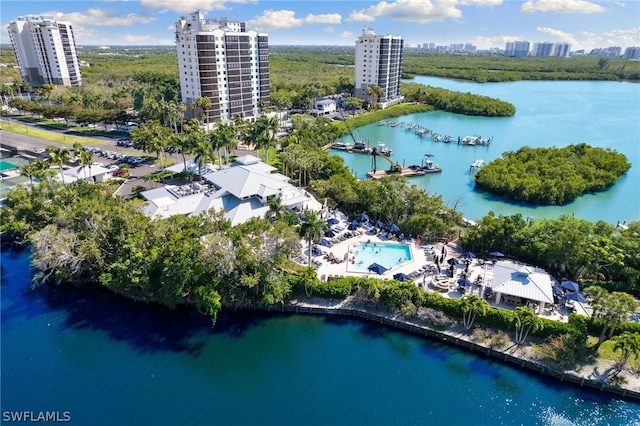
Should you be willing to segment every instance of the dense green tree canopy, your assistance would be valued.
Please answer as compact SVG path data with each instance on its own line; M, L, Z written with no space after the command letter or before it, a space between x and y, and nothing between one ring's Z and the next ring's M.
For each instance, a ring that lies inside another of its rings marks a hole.
M609 149L595 148L582 143L561 148L537 148L523 147L516 151L504 153L502 159L494 160L478 171L475 177L477 187L493 193L501 197L538 204L563 204L573 200L583 193L600 191L611 185L631 167L625 156Z

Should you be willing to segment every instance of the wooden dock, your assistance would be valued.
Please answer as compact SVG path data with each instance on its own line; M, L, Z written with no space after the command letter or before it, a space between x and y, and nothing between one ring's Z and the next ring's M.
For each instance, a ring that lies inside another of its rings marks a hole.
M408 168L404 168L403 170L397 171L392 172L388 170L378 170L374 172L373 171L367 172L368 179L377 180L384 178L382 177L393 175L398 175L406 177L410 177L421 176L425 175L427 173L425 171L421 171L415 170Z
M480 159L476 159L470 166L469 173L472 173L483 166L484 164L484 160Z

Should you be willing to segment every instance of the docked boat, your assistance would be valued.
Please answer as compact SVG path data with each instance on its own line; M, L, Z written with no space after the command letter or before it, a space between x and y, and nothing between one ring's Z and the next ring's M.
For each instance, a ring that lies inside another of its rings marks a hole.
M370 154L372 150L368 147L366 142L364 141L355 141L352 147L351 153L352 152Z
M430 154L426 154L427 158L421 165L412 165L408 168L417 172L421 172L422 174L433 173L438 173L443 172L439 164L435 164L430 158L434 155Z
M392 155L393 151L389 148L383 143L379 143L377 149L378 153L387 157Z
M353 148L353 144L346 143L340 142L336 142L332 144L331 144L329 148L332 149L340 150L351 151Z

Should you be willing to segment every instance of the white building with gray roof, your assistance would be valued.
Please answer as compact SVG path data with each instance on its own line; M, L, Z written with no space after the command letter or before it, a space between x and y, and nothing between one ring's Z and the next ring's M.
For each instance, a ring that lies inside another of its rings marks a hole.
M269 209L267 203L272 197L280 197L282 206L289 208L320 210L323 206L305 190L291 185L288 177L278 173L274 173L275 169L251 154L238 158L235 162L218 170L203 175L204 181L181 186L167 185L161 188L145 191L141 194L148 202L144 210L147 215L153 218L165 218L176 214L197 215L210 209L224 212L225 217L234 225L241 224L254 217L263 218Z

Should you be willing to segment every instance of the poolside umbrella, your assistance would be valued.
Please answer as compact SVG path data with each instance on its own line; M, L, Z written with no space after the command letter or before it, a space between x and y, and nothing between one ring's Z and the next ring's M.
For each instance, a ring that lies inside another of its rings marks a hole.
M471 259L475 258L475 255L471 252L465 252L463 255L464 258L467 259Z
M371 223L374 227L378 228L382 228L384 227L384 223L379 220L376 220Z
M456 282L461 286L466 287L470 287L472 286L472 282L469 279L465 278L461 278Z
M336 236L337 232L333 229L329 229L323 234L327 237L331 238Z
M378 274L379 275L381 275L387 271L387 268L384 267L376 263L372 263L367 269L372 272L374 272Z
M356 216L356 220L362 222L368 221L369 219L368 215L365 213L361 213Z
M357 220L353 220L348 226L348 229L351 230L356 230L360 225L358 221Z
M329 218L327 221L328 224L333 225L339 224L341 222L336 218Z
M451 265L458 265L458 263L457 259L453 258L449 258L447 261L448 264Z
M387 230L391 233L396 233L400 231L400 229L397 225L393 224L389 224L387 227Z
M488 253L492 256L497 257L504 257L504 254L498 251L496 251Z
M579 290L579 285L576 283L572 281L568 280L563 280L561 283L561 287L562 289L566 289L572 292L578 292Z
M402 273L398 273L393 276L393 278L396 280L402 282L406 281L411 280L411 277L409 275Z
M566 299L574 301L580 303L585 303L588 301L587 300L581 293L577 292L573 292L571 293L567 293L565 297Z
M554 284L552 290L554 295L562 295L563 293L562 288L557 285Z

